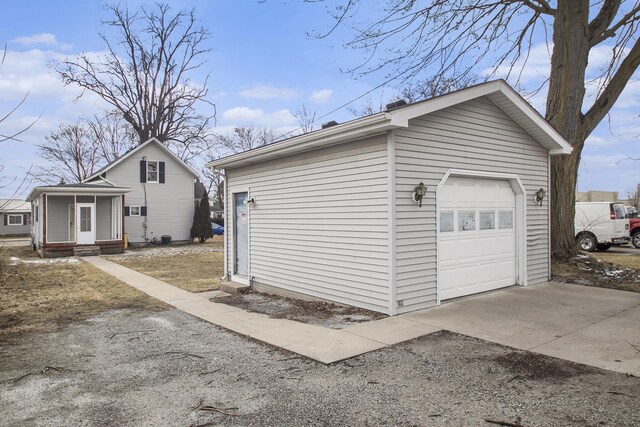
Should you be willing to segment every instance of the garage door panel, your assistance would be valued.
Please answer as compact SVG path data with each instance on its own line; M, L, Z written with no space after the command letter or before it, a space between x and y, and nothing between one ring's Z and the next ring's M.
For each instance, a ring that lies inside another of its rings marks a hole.
M516 249L515 226L508 228L500 228L500 212L515 212L515 195L508 181L501 180L458 178L450 178L439 193L438 198L440 213L449 213L448 218L440 217L449 221L453 214L454 224L441 227L438 243L439 277L440 299L452 298L512 285L516 283ZM469 230L469 224L473 224L472 216L475 216L475 223Z

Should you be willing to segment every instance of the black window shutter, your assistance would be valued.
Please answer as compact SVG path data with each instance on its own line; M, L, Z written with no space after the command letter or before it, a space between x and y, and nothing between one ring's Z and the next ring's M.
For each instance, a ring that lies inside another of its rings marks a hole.
M147 216L147 206L141 206L140 209L140 215L143 216Z
M165 182L165 162L159 162L159 183L164 184Z
M4 219L4 225L7 226L8 224L8 215L4 214L6 215L3 215Z
M124 216L130 216L130 208L129 206L125 206L124 209Z
M140 163L140 182L142 183L146 183L147 181L147 163L145 160L141 160Z
M28 214L23 214L23 216L22 220L23 220L22 224L24 225L28 225L29 221L28 223Z

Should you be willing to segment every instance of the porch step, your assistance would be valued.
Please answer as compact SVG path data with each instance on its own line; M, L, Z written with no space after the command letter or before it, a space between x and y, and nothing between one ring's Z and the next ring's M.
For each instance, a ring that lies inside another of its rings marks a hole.
M99 246L85 245L87 246L75 246L73 249L74 256L96 256L101 255L101 251Z
M219 286L219 290L226 292L230 294L237 294L246 292L251 288L247 285L245 285L234 282L226 281L222 281Z

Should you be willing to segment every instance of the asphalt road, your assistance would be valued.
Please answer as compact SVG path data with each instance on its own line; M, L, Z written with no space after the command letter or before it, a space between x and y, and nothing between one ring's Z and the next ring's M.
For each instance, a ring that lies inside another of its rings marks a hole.
M640 256L640 249L635 248L633 245L629 244L621 246L612 246L606 253L626 254L638 256Z

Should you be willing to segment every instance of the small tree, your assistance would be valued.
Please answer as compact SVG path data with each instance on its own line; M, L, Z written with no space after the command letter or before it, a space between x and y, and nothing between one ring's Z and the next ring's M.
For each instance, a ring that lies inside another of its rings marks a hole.
M209 199L206 191L194 212L193 223L191 230L191 238L198 238L200 243L204 243L209 238L213 237L212 225L210 218L210 212Z

